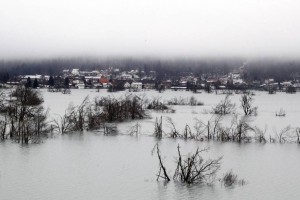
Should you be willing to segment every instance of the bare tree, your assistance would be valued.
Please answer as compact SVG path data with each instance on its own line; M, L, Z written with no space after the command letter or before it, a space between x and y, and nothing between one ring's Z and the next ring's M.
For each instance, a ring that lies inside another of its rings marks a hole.
M207 123L207 124L200 120L196 118L195 119L196 123L194 127L195 130L196 128L196 134L198 138L200 137L201 139L202 135L208 134L206 136L209 141L211 137L211 124L210 119Z
M182 135L185 140L191 138L189 139L194 139L195 137L192 132L191 129L188 124L186 124L184 130L183 131L183 135Z
M238 179L238 176L236 174L235 175L231 169L230 171L225 174L221 180L221 181L224 185L225 187L229 187L233 186L237 184L243 185L247 182L243 179Z
M180 147L179 144L177 148L178 150L178 154L177 167L175 173L173 177L174 180L178 180L183 183L194 184L200 183L204 183L208 182L208 180L212 178L220 168L220 162L222 158L204 160L204 159L201 155L201 153L206 151L209 149L204 149L200 150L199 151L199 147L194 154L187 156L184 160L183 157L180 151Z
M171 138L176 138L180 136L180 134L177 130L173 121L172 118L168 117L166 119L167 122L167 126L170 127L171 130L169 134Z
M254 128L255 136L255 140L259 142L260 143L266 143L267 141L265 137L266 132L267 130L267 126L265 126L264 130L260 129L259 127L255 126Z
M230 97L229 99L229 95L225 95L227 96L218 104L213 108L212 113L215 114L224 115L234 113L235 109L235 104L231 102Z
M235 123L235 131L233 140L236 140L238 142L242 142L242 140L247 139L248 139L247 134L249 131L253 131L253 129L250 125L249 122L249 118L244 116L239 119L238 118L237 114L232 121Z
M212 116L212 118L210 119L211 123L210 123L212 126L211 131L212 129L212 137L215 137L215 135L217 139L219 138L219 134L221 131L221 122L223 118L223 116L221 115L216 115Z
M218 135L220 131L221 133L221 122L223 118L222 115L214 115L207 121L209 122L205 123L204 122L200 120L195 118L196 122L197 123L193 126L196 131L195 137L198 138L205 134L206 132L206 136L208 140L212 139L214 137L218 138L219 137Z
M73 111L70 112L72 113L68 113L67 110L63 116L60 116L60 114L58 119L53 119L52 122L54 126L54 128L58 130L59 133L64 134L65 134L74 130L74 124L72 120Z
M102 114L104 118L105 121L110 122L121 121L129 119L141 119L147 116L145 112L144 106L144 102L142 98L135 95L125 95L127 96L116 99L112 97L105 97L107 98L102 97L101 99L96 102L95 106L101 106L102 108Z
M154 145L156 146L156 150L159 161L159 171L157 175L157 181L160 178L164 179L164 180L169 182L170 180L170 179L167 173L166 169L164 165L161 157L159 148L158 144Z
M75 131L83 131L85 127L85 122L87 113L86 110L88 107L89 102L89 98L87 95L83 101L75 110L75 112L71 112L74 114L72 115L71 115L73 119L72 119L74 123L74 127Z
M162 125L162 117L161 115L160 119L159 121L156 117L155 127L154 134L157 139L161 139L163 134Z
M138 136L140 133L141 125L137 122L136 121L135 125L134 125L130 128L129 133L130 135L134 135Z
M291 126L287 126L281 130L280 129L280 133L279 131L278 133L276 129L273 129L274 132L276 136L278 142L281 143L289 142L291 137L290 138L290 133L292 129Z
M196 121L194 126L193 127L196 133L195 134L196 139L201 140L203 139L205 130L204 131L205 127L202 122L202 121L196 118L193 119Z
M164 112L167 111L165 112L169 112L170 108L162 102L161 97L155 97L157 98L153 98L151 102L148 103L147 109L152 110Z
M249 93L244 93L242 96L240 102L241 100L241 106L243 110L245 115L256 115L257 113L257 107L253 107L253 105L252 105L254 100L251 94Z
M188 98L178 97L174 97L167 101L167 104L170 105L185 105L196 106L200 106L204 105L204 103L200 101L197 100L196 97L192 96L190 98L186 97Z
M236 183L238 179L237 180L237 175L235 174L231 171L228 172L224 175L222 179L222 183L227 187L232 186Z
M6 130L9 130L9 137L15 141L27 144L30 142L35 142L39 141L40 136L45 133L49 131L48 127L47 118L47 110L45 113L42 105L43 99L39 92L30 88L22 87L20 86L15 89L9 93L9 98L3 105L1 109L1 113L4 117L5 122L3 124L2 134L3 138L6 138Z

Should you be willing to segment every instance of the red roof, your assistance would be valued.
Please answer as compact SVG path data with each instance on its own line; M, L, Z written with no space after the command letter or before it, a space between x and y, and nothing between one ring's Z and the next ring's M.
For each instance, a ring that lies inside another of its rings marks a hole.
M105 78L100 78L99 82L103 84L104 83L109 83L109 79Z

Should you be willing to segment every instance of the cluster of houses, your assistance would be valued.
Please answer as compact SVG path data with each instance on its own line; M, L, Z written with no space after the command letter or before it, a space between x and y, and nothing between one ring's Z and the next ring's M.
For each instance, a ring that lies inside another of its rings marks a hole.
M150 71L146 73L141 70L133 70L123 71L110 67L104 70L82 71L78 69L65 69L60 76L38 75L26 75L17 77L14 82L8 82L7 84L13 85L20 84L26 84L28 79L35 80L39 83L39 87L49 87L49 80L53 78L54 86L83 89L86 88L106 88L114 90L131 89L129 90L138 91L144 89L159 89L159 88L176 90L185 89L204 89L208 87L212 90L215 89L234 89L238 90L247 89L256 89L272 91L277 91L277 90L294 92L300 89L300 81L293 81L275 82L274 79L269 79L262 81L246 81L242 78L245 72L244 65L238 69L226 75L208 75L196 76L191 73L187 75L175 77L170 78L167 75L165 79L157 80L157 71Z

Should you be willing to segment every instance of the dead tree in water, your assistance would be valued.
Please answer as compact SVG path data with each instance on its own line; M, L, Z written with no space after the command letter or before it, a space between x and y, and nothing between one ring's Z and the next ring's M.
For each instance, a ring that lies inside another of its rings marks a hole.
M225 187L229 187L233 186L237 184L242 185L243 185L247 182L243 179L238 179L238 176L236 174L235 175L231 169L230 171L225 174L221 180L221 181L224 185Z
M211 138L211 128L210 119L206 124L200 120L196 118L195 117L196 122L194 126L194 128L196 131L196 135L197 139L201 139L202 135L205 137L205 134L207 134L206 137L208 140Z
M221 122L223 118L222 119L222 115L214 115L207 121L209 122L205 123L200 120L196 118L195 117L196 123L194 126L195 131L196 130L195 138L199 139L199 136L205 135L206 132L206 136L207 140L213 139L213 138L217 137L217 138L219 137L220 127Z
M288 142L290 138L291 138L289 134L291 133L289 132L293 129L289 126L287 126L284 128L278 133L276 129L273 130L276 136L277 140L279 143L283 143Z
M91 130L99 128L103 125L104 121L103 116L99 108L98 108L94 105L89 105L88 107L87 105L86 112L87 124L88 130Z
M160 153L159 147L157 143L156 145L156 150L159 161L159 171L157 175L157 181L160 178L164 179L166 181L170 181L170 179L167 173L165 166L163 164L162 159Z
M151 102L148 103L147 109L152 110L164 112L167 111L165 112L169 112L169 110L171 111L172 109L168 107L168 106L163 103L160 97L156 97L158 98L154 98Z
M238 179L237 180L237 175L235 174L231 171L227 172L223 177L222 180L221 180L225 187L229 187L232 186L236 183Z
M156 117L155 127L154 134L157 139L161 139L163 134L162 125L162 117L161 115L160 119L159 121Z
M255 126L253 130L254 130L255 134L255 140L259 142L260 143L266 143L267 141L265 137L265 134L267 130L267 126L265 126L264 130L261 129Z
M137 122L136 124L131 127L129 131L129 135L134 135L138 136L140 133L141 125Z
M199 140L199 139L202 140L203 138L204 133L202 121L198 120L200 119L195 118L194 120L196 121L194 126L192 127L194 128L196 133L195 134L196 139Z
M58 119L53 119L52 122L55 129L57 129L60 134L65 134L74 130L74 126L71 115L72 116L73 115L72 111L71 113L69 113L66 111L64 115L59 117Z
M145 112L143 99L135 95L128 95L124 97L126 98L120 98L116 99L111 97L103 98L99 100L97 100L95 105L96 107L101 106L102 108L102 115L105 121L108 122L122 121L130 119L134 120L135 119L141 119L147 116Z
M96 98L92 104L89 100L88 95L79 106L75 106L69 105L69 107L65 114L58 119L53 120L54 125L58 131L63 134L68 132L75 131L80 131L98 128L104 128L106 133L114 132L116 131L110 131L110 123L117 121L121 121L129 119L133 120L138 118L142 118L146 117L143 103L143 99L137 96L133 95L128 95L123 98L116 99L109 97L105 98L103 97L99 99Z
M75 109L72 116L73 116L74 127L75 131L83 131L85 127L86 113L87 115L86 110L87 109L89 102L89 97L87 96L80 105L76 108Z
M234 121L236 128L235 126L235 131L233 136L233 140L239 142L239 143L243 141L241 140L250 139L247 137L247 133L250 131L253 131L253 129L250 125L249 122L249 118L245 117L245 116L239 119L238 118L237 116L234 117Z
M171 130L170 134L169 134L171 138L175 138L179 137L179 132L178 132L172 119L173 118L167 117L166 122L167 120L168 125L171 129Z
M232 103L229 97L229 95L225 95L227 96L218 104L213 108L212 112L213 114L224 115L234 113L235 109L235 104Z
M215 115L214 117L213 115L211 119L210 119L212 127L211 130L212 134L211 132L210 137L209 139L217 137L215 138L219 139L220 138L219 134L221 127L220 129L222 118L223 120L223 116L221 115Z
M195 137L192 132L188 124L186 124L183 132L183 135L182 135L185 140L190 139L188 138L193 139L195 138Z
M1 135L3 139L9 138L8 136L18 142L27 144L31 142L38 142L41 136L48 132L47 111L45 113L43 105L42 107L43 99L39 92L30 88L22 87L18 87L9 94L5 104L1 108L1 114L4 119L2 131ZM7 135L6 131L10 132Z
M250 93L246 93L242 95L241 100L241 106L243 110L245 115L256 115L257 113L257 107L253 107L253 105L252 105L254 100L251 94Z
M180 147L179 144L177 148L178 150L178 154L177 167L175 173L173 177L174 180L178 180L183 183L191 184L204 183L208 182L211 178L213 178L216 173L220 168L221 163L220 162L222 158L223 157L221 157L217 159L209 159L205 161L201 155L199 155L203 152L207 151L209 149L203 149L201 150L200 151L198 147L196 151L193 155L187 156L185 160L183 157L180 151Z

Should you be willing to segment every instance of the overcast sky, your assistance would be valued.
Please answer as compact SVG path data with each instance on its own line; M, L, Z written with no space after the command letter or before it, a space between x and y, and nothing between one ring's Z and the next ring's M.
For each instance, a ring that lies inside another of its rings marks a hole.
M169 57L238 56L251 57L255 56L294 57L300 57L300 0L295 0L0 0L0 59L25 58L43 58L69 56L146 56Z

